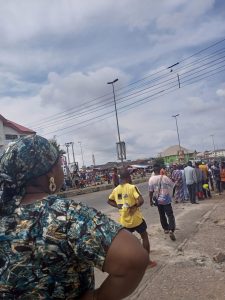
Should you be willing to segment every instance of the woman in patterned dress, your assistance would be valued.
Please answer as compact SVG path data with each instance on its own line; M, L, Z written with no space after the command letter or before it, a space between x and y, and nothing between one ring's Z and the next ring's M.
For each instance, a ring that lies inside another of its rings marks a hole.
M61 198L55 194L59 191L63 182L63 174L61 166L60 155L58 149L48 141L40 136L35 135L22 138L9 147L0 159L0 184L3 184L3 192L0 202L0 299L14 300L45 299L105 299L112 300L127 297L136 288L143 276L149 260L148 255L138 240L131 234L99 211L68 199ZM105 281L98 289L94 289L94 266L109 274Z
M175 203L185 202L184 190L183 179L182 170L181 172L182 167L180 165L176 165L172 173L172 179L175 184L175 192L174 197Z

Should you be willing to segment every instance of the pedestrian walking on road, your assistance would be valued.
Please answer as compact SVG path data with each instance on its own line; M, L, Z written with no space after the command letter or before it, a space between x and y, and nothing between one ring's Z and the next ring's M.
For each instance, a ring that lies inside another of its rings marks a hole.
M175 219L171 203L172 201L172 192L174 184L170 178L169 178L165 175L160 175L160 167L157 163L154 166L154 171L155 175L149 178L149 191L150 205L153 206L157 206L158 208L160 219L161 225L164 230L164 233L169 233L171 240L175 241L176 239L174 234L175 228Z
M124 168L119 171L120 179L120 184L114 189L110 195L108 200L108 204L119 209L120 217L119 221L128 231L132 232L136 232L140 234L142 240L143 246L150 255L150 244L147 231L147 225L139 208L144 204L144 200L139 190L135 185L131 184L131 177L128 169ZM156 262L149 260L149 266L152 267L156 266Z
M64 178L59 150L56 146L40 136L35 135L21 138L8 148L0 159L0 187L3 183L3 193L0 200L0 299L76 299L85 300L102 299L113 300L122 299L130 295L140 282L148 265L149 259L147 254L137 239L118 224L100 212L69 199L63 199L55 194L60 190ZM94 266L110 274L97 290L94 286Z

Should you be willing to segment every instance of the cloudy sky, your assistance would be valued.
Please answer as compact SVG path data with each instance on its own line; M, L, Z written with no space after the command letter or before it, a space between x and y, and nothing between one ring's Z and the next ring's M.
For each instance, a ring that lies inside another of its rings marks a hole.
M178 143L175 119L171 116L179 113L178 122L181 145L187 148L199 151L213 149L212 134L217 148L225 148L225 15L225 2L221 0L121 0L116 2L111 0L60 0L19 0L0 0L0 34L1 38L0 57L0 112L4 117L34 130L48 138L56 137L58 142L63 148L66 142L74 142L75 158L82 165L80 142L82 146L85 165L91 165L93 153L97 164L117 160L115 144L118 140L112 88L107 82L119 79L115 84L115 90L121 139L126 142L127 159L143 158L156 156L168 147ZM169 67L179 62L175 67Z

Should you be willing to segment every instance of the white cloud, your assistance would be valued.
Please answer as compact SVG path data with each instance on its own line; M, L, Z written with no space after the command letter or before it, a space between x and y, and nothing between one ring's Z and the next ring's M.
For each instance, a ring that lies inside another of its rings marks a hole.
M222 73L181 89L170 93L165 92L153 101L149 94L159 91L152 88L151 92L139 96L135 93L129 101L122 97L127 96L128 90L132 93L136 92L135 85L127 85L149 75L153 76L148 78L149 82L153 79L155 74L167 74L166 67L206 47L223 38L225 33L223 2L218 3L212 0L191 1L187 0L155 1L151 0L122 0L118 2L99 0L90 5L90 1L67 0L61 1L39 0L20 0L20 5L11 0L1 2L0 20L1 24L0 75L0 93L1 112L6 118L31 127L47 137L56 135L62 146L68 141L75 141L76 154L81 161L78 140L82 141L86 162L91 164L91 154L95 154L97 163L116 159L115 143L118 139L113 101L112 86L107 85L108 81L119 78L115 86L121 137L127 144L128 159L155 155L169 146L178 143L174 119L170 116L176 113L181 113L178 119L182 145L191 149L202 147L201 136L205 137L205 146L211 146L207 135L213 133L220 141L224 137L223 122L225 110L224 101L224 82ZM139 106L121 113L120 107L136 102L148 96ZM85 102L88 102L82 116L77 116ZM106 102L110 101L110 107L100 110Z
M218 89L216 92L216 94L220 97L225 97L225 89Z

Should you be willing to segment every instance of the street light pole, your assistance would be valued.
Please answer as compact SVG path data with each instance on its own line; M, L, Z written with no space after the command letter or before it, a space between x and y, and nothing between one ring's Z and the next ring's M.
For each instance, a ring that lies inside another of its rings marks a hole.
M83 168L84 166L84 162L83 151L81 141L78 141L78 142L80 145L81 152L82 160Z
M209 135L212 137L212 140L214 152L214 156L216 156L216 151L214 139L214 135L213 134Z
M118 77L117 79L113 80L115 81L107 82L107 84L111 84L113 88L113 94L114 100L115 112L116 116L117 128L118 135L119 145L121 153L121 161L123 165L123 158L121 144L120 132L119 127L118 117L117 110L116 100L115 96L114 83L118 81Z
M68 163L68 167L70 163L69 149L68 149L70 145L70 143L65 143L65 145L67 149L67 153Z
M180 139L178 127L177 117L180 115L178 114L171 116L174 117L176 121L176 127L178 140L179 146L180 151L181 149Z
M73 159L74 167L75 165L75 159L74 146L74 142L71 142L72 149Z

